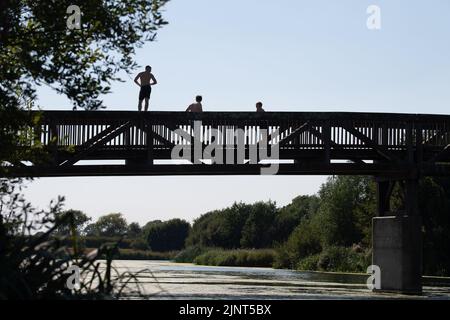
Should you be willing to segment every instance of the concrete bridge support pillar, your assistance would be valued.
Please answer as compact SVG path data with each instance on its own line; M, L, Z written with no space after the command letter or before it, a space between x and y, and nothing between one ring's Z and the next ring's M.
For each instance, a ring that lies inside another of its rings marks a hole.
M411 294L422 294L422 236L421 232L422 220L418 213L417 192L418 181L414 180L412 181L407 181L404 186L405 196L405 211L399 212L394 215L389 212L379 212L380 217L373 218L373 264L380 267L381 276L380 289L374 289L378 291L393 292ZM379 193L379 209L384 210L389 209L389 199L382 199ZM386 190L386 185L380 185L379 190ZM384 192L384 196L390 197L389 193Z
M384 291L415 294L421 294L422 290L422 251L421 228L422 222L420 217L416 216L389 216L385 217L377 217L373 219L373 264L380 267L381 274L380 291Z

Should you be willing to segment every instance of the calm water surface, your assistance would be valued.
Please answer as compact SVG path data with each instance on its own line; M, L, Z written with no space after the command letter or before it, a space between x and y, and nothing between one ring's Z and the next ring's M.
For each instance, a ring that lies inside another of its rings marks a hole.
M120 273L128 271L137 274L137 281L131 285L140 286L145 298L152 299L387 299L406 299L410 298L441 299L450 299L450 281L444 279L432 282L428 279L424 289L424 296L420 297L386 294L375 294L370 292L365 285L368 275L322 273L304 272L263 268L221 267L200 266L189 264L179 264L168 261L134 261L120 260L113 263Z

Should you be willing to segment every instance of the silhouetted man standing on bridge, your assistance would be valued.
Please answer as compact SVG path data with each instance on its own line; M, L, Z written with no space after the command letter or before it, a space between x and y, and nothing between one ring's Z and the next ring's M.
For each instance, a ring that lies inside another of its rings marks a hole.
M151 74L152 69L150 66L146 66L146 68L144 72L139 73L136 77L134 81L137 85L139 85L141 89L139 95L139 99L138 110L142 112L142 101L145 100L145 111L148 111L149 106L149 102L152 88L151 87L152 85L156 85L157 81L152 73ZM138 82L138 79L140 79L140 82Z

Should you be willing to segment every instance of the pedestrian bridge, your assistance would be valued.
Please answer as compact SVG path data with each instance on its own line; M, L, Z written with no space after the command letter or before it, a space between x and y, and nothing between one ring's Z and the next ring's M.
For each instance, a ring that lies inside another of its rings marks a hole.
M295 175L358 175L363 174L379 176L444 175L450 174L450 116L438 115L324 112L211 112L197 113L174 112L68 111L29 112L30 117L39 119L25 131L27 138L18 148L28 148L39 145L48 151L48 157L36 163L24 158L21 165L8 168L11 176L52 177L73 176L162 175L260 175L265 167L276 166L277 170L266 170L267 174Z
M275 113L223 112L190 113L180 112L123 112L107 111L85 112L45 111L24 113L30 124L17 133L20 137L17 148L26 151L35 149L43 150L44 157L34 160L27 158L27 152L18 152L24 158L15 163L1 163L3 173L11 177L115 176L146 175L252 175L267 174L290 175L371 175L377 180L377 216L373 220L373 263L381 273L380 290L411 293L422 293L422 225L418 202L418 183L421 176L450 176L450 116L439 115L315 112L279 112ZM396 185L403 194L403 209L393 212L389 204Z

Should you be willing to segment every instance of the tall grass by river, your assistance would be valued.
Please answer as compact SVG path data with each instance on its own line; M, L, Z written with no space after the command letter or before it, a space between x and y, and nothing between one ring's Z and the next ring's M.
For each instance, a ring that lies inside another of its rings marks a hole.
M346 272L360 272L364 273L371 262L371 250L355 250L354 248L338 247L330 247L325 249L322 253L309 256L298 260L298 264L292 265L286 263L286 253L281 250L271 249L240 249L228 250L217 248L205 248L195 246L187 248L176 255L174 261L176 262L193 263L201 265L220 266L259 267L279 268L309 271Z
M220 266L260 267L272 267L275 260L276 252L272 249L243 249L227 250L215 248L206 248L190 247L178 254L175 258L175 262L185 262L203 265Z
M158 252L147 250L125 249L118 249L118 253L113 257L117 260L173 260L179 252L178 251L162 252ZM85 248L84 251L86 254L97 249L93 248Z

